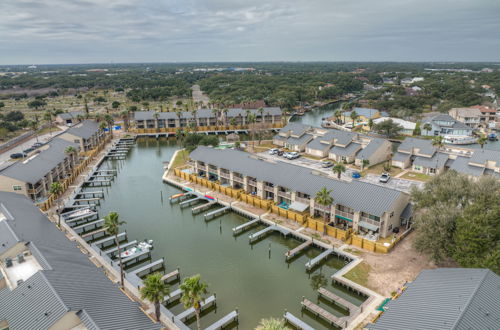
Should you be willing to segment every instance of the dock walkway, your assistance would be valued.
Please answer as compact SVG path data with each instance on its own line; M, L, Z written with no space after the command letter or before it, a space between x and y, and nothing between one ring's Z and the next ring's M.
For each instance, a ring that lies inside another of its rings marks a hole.
M330 254L334 253L334 250L332 249L328 249L324 251L321 254L307 262L305 265L307 270L310 270L316 265L324 259L326 259Z
M306 241L295 248L290 250L285 253L286 260L289 260L293 258L307 248L313 244L313 242L312 240L308 240Z
M345 323L343 319L336 316L327 311L321 307L317 305L305 298L304 298L301 303L302 306L311 312L318 316L322 318L331 324L335 325L342 328Z
M332 292L322 287L318 288L318 293L322 296L326 298L337 305L348 310L351 313L358 310L360 308L359 307L339 296L338 296Z
M184 322L186 320L194 316L195 314L195 309L192 307L183 312L176 316L177 319ZM200 307L201 311L202 311L216 304L216 298L214 294L206 299L202 302L201 301Z
M296 328L302 330L315 330L315 329L289 312L285 312L284 316L283 317L292 325Z
M211 325L205 328L205 330L218 330L223 328L229 324L233 322L238 320L238 318L239 314L237 310L234 310L226 315L222 318Z
M244 231L254 225L259 223L261 220L258 218L251 220L240 225L236 227L232 228L233 234L234 235L236 235Z
M289 230L275 225L271 225L260 231L249 236L250 243L263 237L267 234L273 231L277 231L281 232L284 236L286 236L290 234L290 232Z
M205 221L208 221L212 219L229 211L231 208L230 206L227 206L223 207L205 214L204 217Z

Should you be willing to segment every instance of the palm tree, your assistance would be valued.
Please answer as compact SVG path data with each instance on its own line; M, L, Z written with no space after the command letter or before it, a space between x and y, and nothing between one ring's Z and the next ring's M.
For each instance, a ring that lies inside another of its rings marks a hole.
M106 232L110 235L115 237L115 243L117 247L117 253L119 258L120 276L121 282L121 287L124 288L124 274L121 255L121 250L118 237L120 226L126 223L125 221L119 221L119 214L116 212L111 212L104 217L105 222L104 223L104 227L106 228Z
M197 322L197 329L201 330L200 322L201 304L205 300L204 295L208 293L208 285L205 283L200 281L201 277L199 274L194 276L184 279L183 283L179 286L182 292L181 301L186 309L194 308Z
M250 132L251 130L252 142L252 147L254 147L255 133L255 129L254 124L256 120L256 117L254 113L249 113L247 116L247 122L249 126Z
M78 114L76 118L79 123L83 121L84 119L84 117L82 115Z
M339 124L339 121L342 115L342 113L338 108L334 113L335 123L338 124Z
M144 281L144 286L140 288L141 299L146 299L153 303L155 308L155 315L157 322L160 322L160 305L166 295L170 293L169 285L165 283L162 279L162 273L156 272L147 276Z
M181 126L182 110L181 110L177 108L176 107L175 112L178 118L179 122L179 127L181 127Z
M444 145L444 140L442 136L435 136L432 141L432 145L438 148L439 151Z
M225 126L228 126L228 108L224 108L222 111L222 112L224 115Z
M193 108L191 111L191 114L193 118L193 122L195 126L196 128L198 124L197 121L197 116L198 110L197 108Z
M159 127L159 113L157 112L156 111L153 115L153 116L155 120L156 126L155 124L156 128L156 132L159 132L160 128Z
M89 113L89 109L86 97L84 97L84 107L85 113L88 119Z
M370 163L368 159L363 159L362 162L362 166L361 170L363 171L365 167L369 165Z
M483 151L484 151L484 145L487 144L487 138L483 135L482 135L478 138L477 142L480 146Z
M39 127L38 121L38 117L39 116L35 115L35 120L31 121L30 121L29 125L30 127L35 133L36 142L39 142L38 137L38 125Z
M49 193L57 197L57 203L56 201L57 206L58 222L58 226L60 229L61 225L61 217L60 213L61 209L60 204L61 200L60 197L61 193L62 195L63 189L62 185L58 182L53 182L50 186Z
M350 114L350 118L352 119L353 127L354 129L354 125L356 120L359 116L358 115L356 112L356 111L353 110Z
M114 123L114 120L112 116L108 114L107 113L104 117L104 119L107 124L110 134L111 138L113 136L112 127Z
M371 131L374 124L373 120L371 117L368 121L368 126L370 130Z
M268 319L261 319L259 325L254 329L259 330L289 330L289 328L285 326L285 321L282 319L270 318L266 318Z
M230 122L230 125L235 126L236 126L236 119L235 118L231 118L229 122Z
M341 174L345 172L346 171L346 167L342 164L341 163L337 163L332 169L333 173L336 173L339 180L341 179Z
M326 227L328 222L329 214L326 210L326 208L330 206L334 201L333 197L330 195L333 190L329 190L325 187L324 186L321 190L316 193L315 201L320 205L324 206L325 207L323 220L324 218L324 234L326 234Z
M65 150L64 152L70 156L71 160L71 164L74 165L75 163L75 158L74 160L77 151L75 147L71 146L68 146Z
M430 130L432 129L432 125L430 123L426 123L423 126L423 128L427 133L428 136Z
M120 114L123 120L124 126L124 130L127 131L128 131L129 127L129 110L125 110L120 113Z
M261 118L261 123L264 123L264 108L260 107L258 110L258 112Z
M49 123L49 132L51 136L52 134L52 123L53 113L49 110L47 110L44 114L43 119Z

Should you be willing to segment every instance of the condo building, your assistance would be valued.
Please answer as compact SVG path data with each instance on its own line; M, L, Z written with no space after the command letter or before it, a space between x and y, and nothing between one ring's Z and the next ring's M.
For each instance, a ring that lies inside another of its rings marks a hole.
M80 146L80 150L84 152L91 150L97 147L104 139L106 134L103 130L99 128L99 123L91 120L86 120L75 125L67 130L62 134L58 136L62 139L78 144Z

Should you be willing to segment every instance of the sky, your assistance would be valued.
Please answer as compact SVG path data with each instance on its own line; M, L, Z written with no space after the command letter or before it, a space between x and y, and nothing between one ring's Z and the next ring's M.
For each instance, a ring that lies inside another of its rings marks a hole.
M0 0L0 64L37 64L151 62L281 61L500 61L500 0Z

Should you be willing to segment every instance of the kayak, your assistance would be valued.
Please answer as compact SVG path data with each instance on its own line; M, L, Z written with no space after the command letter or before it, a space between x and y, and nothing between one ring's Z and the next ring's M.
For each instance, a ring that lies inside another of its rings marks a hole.
M215 198L208 195L204 195L204 197L211 200L215 200Z
M178 194L172 195L171 198L172 199L180 197L186 195L184 193L180 193Z

